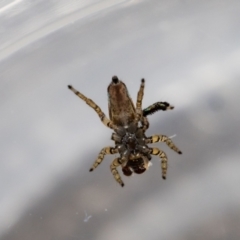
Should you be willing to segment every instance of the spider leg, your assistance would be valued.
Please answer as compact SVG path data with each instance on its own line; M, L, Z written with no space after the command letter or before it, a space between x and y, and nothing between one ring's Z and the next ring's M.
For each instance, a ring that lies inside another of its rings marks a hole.
M141 82L140 88L138 92L137 98L136 109L137 116L135 120L137 123L140 119L141 121L144 132L145 131L149 128L149 123L146 117L143 117L142 104L142 100L144 95L145 81L146 80L142 79Z
M69 85L68 84L68 88L73 92L80 98L84 101L92 108L93 108L98 115L101 120L105 126L106 126L112 129L116 129L116 127L111 120L110 121L102 111L100 107L96 104L95 103L95 102L88 98L78 91L73 87Z
M117 168L119 166L122 164L120 158L115 158L111 164L110 167L110 169L116 181L117 181L123 188L124 184L118 171Z
M162 177L164 179L166 179L167 167L168 159L166 154L161 150L157 148L149 148L150 150L150 154L152 155L156 155L160 157L161 159Z
M147 143L165 142L169 147L170 148L179 154L183 154L182 153L175 145L172 141L171 139L164 135L155 135L148 137L146 140Z
M143 110L143 116L151 115L152 114L156 112L156 111L163 110L163 111L168 110L174 109L175 108L168 103L166 102L157 102L144 109Z
M97 168L98 165L101 164L101 163L103 160L106 154L113 154L118 153L118 149L113 147L106 147L102 149L99 154L98 157L91 168L90 169L89 171L91 172L92 171L96 168Z
M149 122L147 118L147 117L142 116L141 120L143 131L144 129L144 133L149 127Z
M135 121L136 120L137 123L142 117L142 101L144 93L145 81L146 80L142 79L141 82L140 88L137 95L136 111L136 115L137 114Z

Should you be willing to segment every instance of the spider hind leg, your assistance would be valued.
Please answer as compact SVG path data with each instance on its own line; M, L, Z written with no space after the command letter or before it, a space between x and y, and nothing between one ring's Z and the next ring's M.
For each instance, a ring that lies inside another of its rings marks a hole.
M166 177L168 164L168 159L166 153L161 150L157 148L150 148L151 151L150 152L151 155L155 155L159 156L160 159L161 157L161 163L162 173L162 177L165 181Z
M154 135L147 138L147 143L165 142L168 146L170 148L179 154L183 154L182 153L175 145L170 138L164 135Z
M123 188L124 184L119 173L117 169L117 167L121 165L120 158L115 158L111 164L110 167L110 169L116 181L117 181Z

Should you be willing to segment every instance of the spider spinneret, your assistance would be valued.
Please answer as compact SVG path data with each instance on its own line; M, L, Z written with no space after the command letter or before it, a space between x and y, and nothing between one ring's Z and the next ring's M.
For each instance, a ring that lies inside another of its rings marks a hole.
M149 127L147 116L154 113L159 110L164 110L162 111L175 108L166 102L157 102L153 104L145 109L142 109L142 102L144 91L145 80L143 78L137 96L136 108L134 105L128 93L126 85L115 76L112 76L112 82L108 85L109 105L109 120L97 104L69 85L68 88L83 100L92 108L96 111L104 125L114 130L111 138L115 143L115 147L104 147L100 152L90 171L92 171L103 161L105 154L114 154L119 153L120 157L114 159L110 167L112 173L117 182L123 187L124 184L118 172L117 167L121 165L124 175L129 176L134 172L135 173L140 174L147 170L151 159L151 155L156 155L161 158L162 178L166 180L167 166L167 156L163 151L157 148L150 148L147 144L158 142L165 142L171 149L180 154L181 152L173 143L171 139L164 135L154 135L146 138L145 132Z

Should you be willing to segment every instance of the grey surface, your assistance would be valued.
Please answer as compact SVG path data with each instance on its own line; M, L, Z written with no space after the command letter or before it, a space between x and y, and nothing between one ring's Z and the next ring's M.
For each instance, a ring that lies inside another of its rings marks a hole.
M240 240L240 160L239 106L240 74L240 2L232 0L180 1L173 0L165 1L154 0L142 1L75 1L71 0L43 1L0 1L0 109L1 113L0 128L0 238L4 240L96 239L101 240L123 239L156 240L162 239L183 240L198 239ZM156 101L167 101L176 107L173 111L159 112L149 118L151 124L147 134L165 134L169 136L177 135L172 139L183 152L182 156L177 155L165 146L158 144L168 155L169 165L167 180L162 181L159 159L152 159L153 166L145 173L128 178L122 177L126 187L122 188L114 181L109 169L112 157L108 157L92 174L88 171L101 148L113 144L110 140L111 131L102 125L94 111L67 89L67 85L71 84L87 96L91 98L107 113L107 87L113 75L117 75L125 82L134 101L142 76L147 80L143 105L147 106Z

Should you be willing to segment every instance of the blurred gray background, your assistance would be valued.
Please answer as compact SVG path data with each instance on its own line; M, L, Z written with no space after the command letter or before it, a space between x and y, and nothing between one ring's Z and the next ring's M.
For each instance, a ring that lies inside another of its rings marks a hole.
M48 0L1 0L0 5L0 145L0 239L5 240L56 240L92 239L105 240L120 239L157 240L161 239L182 240L202 239L221 240L240 240L240 151L239 114L240 90L240 0L155 0L141 1L107 0L103 1L91 0ZM67 89L69 83L93 100L108 114L107 86L115 74L126 83L131 96L135 101L141 78L147 79L143 106L146 107L156 101L167 101L176 107L173 111L159 112L149 117L150 127L146 135L165 134L172 137L175 144L184 152L180 157L163 144L155 144L168 154L169 166L166 182L162 180L159 158L152 158L153 165L146 173L128 178L123 176L125 187L121 188L115 181L108 167L115 156L108 156L93 173L88 172L102 147L114 144L110 139L111 131L102 124L94 111Z

